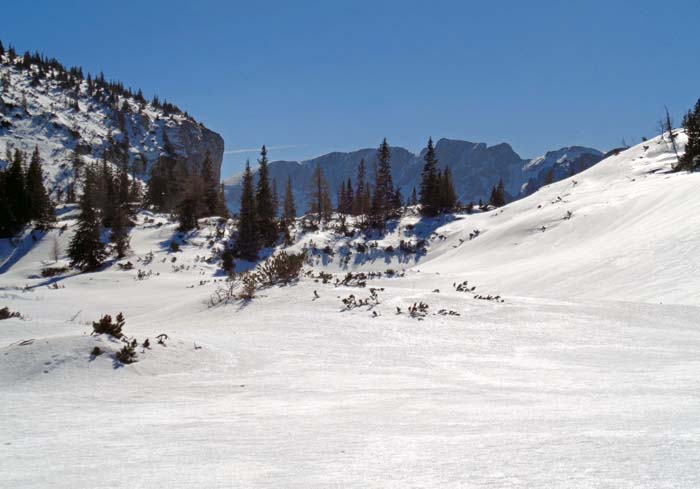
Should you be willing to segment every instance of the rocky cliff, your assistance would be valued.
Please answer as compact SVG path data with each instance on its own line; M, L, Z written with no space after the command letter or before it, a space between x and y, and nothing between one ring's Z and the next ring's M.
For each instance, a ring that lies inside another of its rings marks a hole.
M144 181L148 180L150 168L164 151L170 150L176 158L185 160L190 168L200 166L208 152L219 177L224 150L224 142L221 136L198 122L172 104L145 100L138 91L137 95L113 82L97 82L92 78L84 77L79 69L73 68L69 71L57 64L36 60L25 63L21 57L12 58L6 53L0 56L0 166L5 164L6 148L16 148L29 153L37 146L43 159L47 183L55 198L59 198L71 180L71 159L76 150L87 164L105 157L115 166L126 165L134 176Z

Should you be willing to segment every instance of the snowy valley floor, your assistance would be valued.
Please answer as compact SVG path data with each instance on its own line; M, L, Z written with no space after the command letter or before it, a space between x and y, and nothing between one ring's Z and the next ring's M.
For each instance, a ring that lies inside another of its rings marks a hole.
M377 318L365 308L342 312L339 296L368 294L311 282L267 291L246 306L231 305L208 312L195 300L174 299L171 310L146 312L148 304L136 294L121 302L128 321L125 330L140 339L165 332L173 339L166 348L156 344L135 364L115 369L106 354L91 361L89 352L97 340L86 335L89 325L63 320L5 320L0 331L4 347L0 352L2 391L0 478L3 487L458 487L699 487L700 483L700 380L700 336L697 307L624 303L579 304L515 298L497 304L457 292L427 293L408 277L382 281ZM68 319L68 289L21 294L12 304L31 315L37 306ZM417 300L459 312L461 316L430 315L422 321L394 312ZM81 318L116 309L114 297L127 296L133 285L128 283L99 298ZM16 342L37 337L33 344L19 347ZM314 289L322 297L312 302Z

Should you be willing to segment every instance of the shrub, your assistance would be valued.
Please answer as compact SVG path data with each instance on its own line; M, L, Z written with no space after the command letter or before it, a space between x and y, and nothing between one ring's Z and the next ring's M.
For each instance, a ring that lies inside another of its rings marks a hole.
M122 349L117 352L115 356L118 361L123 364L130 364L136 362L136 355L135 346L132 342L124 345Z
M92 349L91 354L91 356L96 357L102 354L104 352L97 346L96 346Z
M170 242L170 246L169 248L171 252L178 252L180 251L180 247L178 243L174 240Z
M41 276L47 278L56 276L66 272L70 269L69 268L64 266L65 267L51 267L43 268L41 271Z
M21 317L20 313L11 311L8 307L2 307L4 308L0 308L0 320L3 320L11 318L19 318Z
M273 256L257 268L255 276L258 282L265 286L270 286L278 283L287 284L298 279L304 263L306 259L306 253L293 254L282 252Z
M248 272L243 275L242 281L243 287L239 295L239 298L245 300L250 300L255 297L256 287L256 279L254 273Z
M125 320L122 313L120 313L116 316L116 320L114 323L110 315L105 315L97 322L93 322L93 334L107 334L119 339L123 337L122 329L125 323Z

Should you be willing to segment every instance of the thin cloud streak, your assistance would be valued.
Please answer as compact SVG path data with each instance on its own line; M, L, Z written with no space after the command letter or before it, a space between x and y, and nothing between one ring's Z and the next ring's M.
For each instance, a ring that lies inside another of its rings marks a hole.
M256 148L232 149L224 150L224 154L241 154L248 153L259 152L261 148ZM290 145L286 145L272 146L267 147L267 151L274 150L279 150L301 148L307 146L306 144L294 144Z

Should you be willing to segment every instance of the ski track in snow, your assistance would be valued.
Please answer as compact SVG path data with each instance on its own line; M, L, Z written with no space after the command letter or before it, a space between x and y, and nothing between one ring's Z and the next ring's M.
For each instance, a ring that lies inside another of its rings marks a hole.
M409 216L364 259L350 258L363 270L407 269L404 277L370 280L368 288L336 287L305 278L295 285L262 290L254 301L209 308L204 304L217 285L217 266L193 259L209 255L207 230L191 236L179 253L167 252L175 225L145 224L146 213L132 235L134 267L155 271L148 280L134 281L135 271L108 270L51 281L37 277L41 267L49 264L50 237L57 236L65 250L71 232L53 231L15 259L5 241L0 248L0 264L14 260L0 279L0 302L26 317L0 321L0 487L21 488L283 487L288 488L441 487L700 488L700 299L697 294L700 258L700 175L662 173L672 162L667 146L654 139L500 210L425 225L437 235L420 261L380 251L412 236L404 226L418 220ZM91 321L122 311L127 335L153 342L135 364L116 368L110 353L120 347L105 337L90 337ZM345 240L322 230L301 239L336 248L335 257L317 258L317 268L344 275L340 259ZM342 311L341 297L368 297L370 287L382 287L379 306ZM430 305L424 321L409 317L407 307L418 300ZM467 280L478 289L473 293L457 292L452 285ZM504 296L504 303L473 299L476 293ZM158 333L170 335L166 348L154 342ZM89 354L95 344L107 351L94 359ZM136 261L153 250L152 265ZM441 309L457 311L459 316L434 314ZM477 228L482 233L471 241L467 237ZM61 217L69 224L74 217L69 211ZM66 288L47 289L50 282Z

